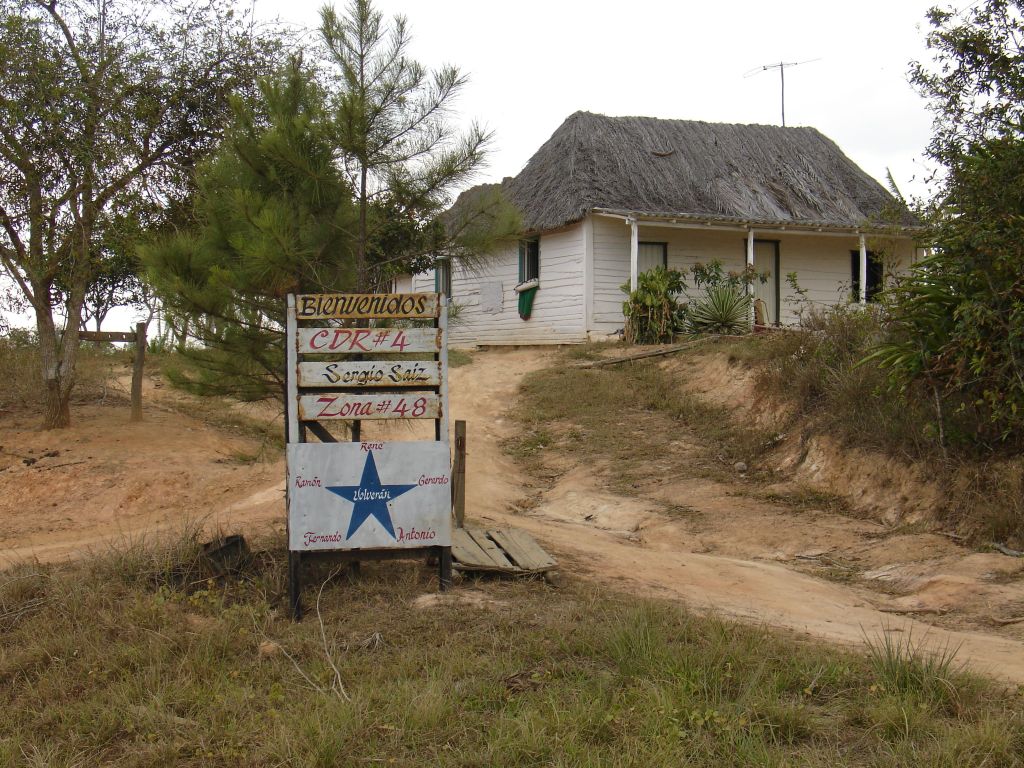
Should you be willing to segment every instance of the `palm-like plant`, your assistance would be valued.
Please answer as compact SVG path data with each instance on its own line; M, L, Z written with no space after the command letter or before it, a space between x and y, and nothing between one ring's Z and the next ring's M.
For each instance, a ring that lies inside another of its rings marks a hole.
M721 283L707 288L704 296L691 302L687 313L686 326L690 333L740 334L749 331L749 316L751 305L751 297L736 286L726 283Z

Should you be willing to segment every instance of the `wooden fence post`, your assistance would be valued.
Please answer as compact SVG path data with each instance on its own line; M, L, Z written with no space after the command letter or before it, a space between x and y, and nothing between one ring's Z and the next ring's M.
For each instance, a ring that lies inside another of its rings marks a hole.
M465 505L466 435L466 422L462 420L456 420L454 425L455 447L455 458L452 481L453 507L456 527L464 528Z
M136 346L131 387L131 413L130 420L134 422L142 421L142 383L146 345L146 323L142 322L136 324L135 340Z

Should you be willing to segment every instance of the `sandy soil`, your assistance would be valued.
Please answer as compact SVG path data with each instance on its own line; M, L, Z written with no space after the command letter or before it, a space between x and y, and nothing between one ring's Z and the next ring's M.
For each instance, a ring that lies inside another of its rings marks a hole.
M470 523L509 523L530 531L560 559L566 576L585 578L633 593L680 599L689 606L849 645L892 632L938 647L960 647L960 656L978 669L1016 683L1024 683L1024 625L998 626L992 619L1024 614L1024 560L968 550L937 534L905 532L890 521L795 509L757 499L740 475L735 482L653 475L627 498L610 490L609 467L562 465L553 483L528 478L501 447L516 428L504 415L522 376L549 363L553 353L514 349L476 354L473 364L452 371L452 416L468 421L467 517ZM76 426L61 433L38 432L32 419L7 418L0 423L0 562L32 557L50 560L199 520L209 529L256 531L283 527L283 461L250 461L261 446L252 438L230 433L170 407L166 399L182 397L148 385L146 419L140 426L127 423L127 407L92 406L75 409ZM679 435L679 455L703 449L692 436ZM370 437L387 437L397 427L376 425Z
M144 392L144 421L130 424L127 403L75 406L71 429L47 432L37 429L38 418L26 414L0 417L0 564L31 558L53 560L115 545L124 545L164 531L180 531L201 524L209 534L243 527L264 526L283 528L283 461L252 461L262 450L261 442L173 408L184 396L157 388L148 380Z

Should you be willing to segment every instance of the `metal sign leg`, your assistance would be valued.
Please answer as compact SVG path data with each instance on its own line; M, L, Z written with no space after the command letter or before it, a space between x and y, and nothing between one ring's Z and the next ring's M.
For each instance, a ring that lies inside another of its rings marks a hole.
M441 547L438 558L439 564L439 590L443 592L452 588L452 552L451 547Z
M289 551L288 556L288 599L289 609L295 621L300 621L302 617L301 588L301 553L297 551Z

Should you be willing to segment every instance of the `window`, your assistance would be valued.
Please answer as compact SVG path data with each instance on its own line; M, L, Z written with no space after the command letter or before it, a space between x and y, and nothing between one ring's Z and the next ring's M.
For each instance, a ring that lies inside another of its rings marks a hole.
M873 301L877 299L877 294L882 290L884 282L884 266L881 259L877 258L873 252L867 251L867 301ZM851 250L851 300L858 303L860 299L860 250Z
M539 279L539 238L534 238L519 241L519 282L522 283L530 280Z
M441 293L450 298L452 295L452 284L451 265L449 259L438 259L435 263L435 293Z
M638 243L638 272L642 273L659 266L667 268L668 243L664 242L644 242L642 241Z

